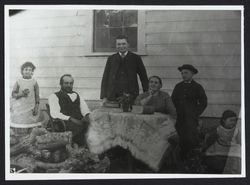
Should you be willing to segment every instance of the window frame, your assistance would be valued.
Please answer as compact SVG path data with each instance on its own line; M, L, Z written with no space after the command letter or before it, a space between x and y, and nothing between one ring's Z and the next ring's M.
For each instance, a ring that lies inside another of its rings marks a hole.
M138 14L138 18L137 37L137 52L133 52L139 55L146 55L145 51L145 10L137 10ZM93 10L90 17L89 21L91 22L92 26L89 26L87 37L89 38L87 42L89 43L88 51L86 55L84 55L88 57L95 56L108 56L113 54L116 52L94 52L94 14L94 10Z

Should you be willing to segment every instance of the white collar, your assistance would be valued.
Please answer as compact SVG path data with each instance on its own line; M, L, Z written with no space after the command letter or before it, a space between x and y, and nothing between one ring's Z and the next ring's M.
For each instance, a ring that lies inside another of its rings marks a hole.
M190 84L191 83L193 79L189 80L191 81L184 81L184 83L186 83Z
M21 79L25 81L29 81L33 80L33 77L32 77L28 79L22 77Z
M71 99L73 102L76 100L77 96L77 94L73 92L74 93L67 93L67 94Z
M126 51L123 55L120 51L119 54L121 57L124 55L124 58L128 53L128 51Z

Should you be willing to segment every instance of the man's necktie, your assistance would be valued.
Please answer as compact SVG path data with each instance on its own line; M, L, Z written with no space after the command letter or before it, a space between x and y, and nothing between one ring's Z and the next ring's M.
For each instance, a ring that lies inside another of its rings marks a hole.
M123 53L121 53L121 58L124 59L126 55Z

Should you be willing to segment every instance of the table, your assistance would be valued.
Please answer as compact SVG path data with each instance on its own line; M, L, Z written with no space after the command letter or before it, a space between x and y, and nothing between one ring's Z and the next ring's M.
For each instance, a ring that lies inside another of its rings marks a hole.
M171 119L169 115L159 113L155 113L150 115L141 114L137 114L129 112L122 112L122 110L117 108L101 108L93 111L90 115L90 124L89 129L87 135L87 141L90 151L96 154L100 154L105 151L111 148L116 146L120 146L126 149L130 150L131 154L136 158L142 161L154 170L158 172L161 161L166 150L169 146L168 138L177 133L174 126L175 121Z

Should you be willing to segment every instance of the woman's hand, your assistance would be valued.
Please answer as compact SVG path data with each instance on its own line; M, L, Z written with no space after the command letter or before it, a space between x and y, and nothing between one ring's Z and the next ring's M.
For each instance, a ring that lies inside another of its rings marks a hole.
M153 95L153 91L151 90L147 91L149 92L149 95L141 100L140 103L142 106L146 105L152 97Z
M148 92L149 92L149 96L152 96L154 92L152 92L154 91L149 89Z
M40 105L36 104L33 110L33 116L36 116L38 114L38 110L39 106Z
M158 92L159 91L149 90L149 96L156 96Z

